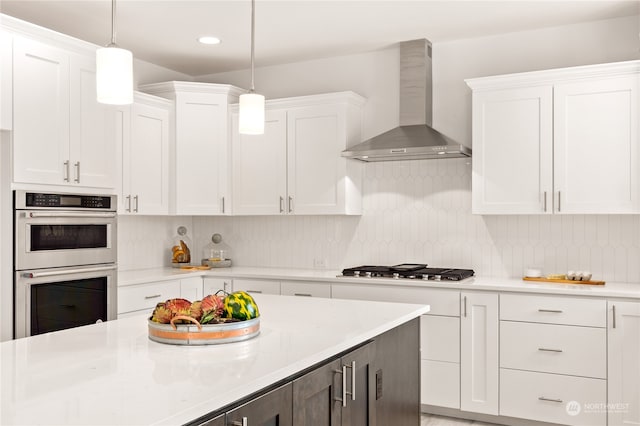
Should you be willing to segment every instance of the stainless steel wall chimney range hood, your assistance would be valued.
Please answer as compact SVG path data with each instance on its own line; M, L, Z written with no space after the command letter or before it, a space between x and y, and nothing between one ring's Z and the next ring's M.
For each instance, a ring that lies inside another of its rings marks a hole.
M471 157L471 149L452 140L431 127L432 123L432 67L431 42L425 39L400 42L400 108L399 127L395 128L354 146L342 152L341 156L366 162L423 159L435 159L467 157Z

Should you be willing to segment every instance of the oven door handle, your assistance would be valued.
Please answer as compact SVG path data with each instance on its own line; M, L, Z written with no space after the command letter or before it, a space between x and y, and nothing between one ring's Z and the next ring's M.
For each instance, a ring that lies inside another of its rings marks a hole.
M116 218L116 213L106 212L102 213L98 212L85 213L77 212L79 213L71 212L30 212L26 215L31 218L54 218L58 217L73 218Z
M95 272L108 271L117 269L117 266L113 266L95 267L82 268L74 269L68 269L56 271L28 272L23 273L22 276L25 278L35 278L55 276L75 274L86 273L91 273Z

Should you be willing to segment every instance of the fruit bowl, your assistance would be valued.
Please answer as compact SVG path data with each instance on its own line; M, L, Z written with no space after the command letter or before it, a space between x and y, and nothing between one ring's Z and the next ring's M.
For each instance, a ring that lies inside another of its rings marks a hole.
M243 341L257 336L260 331L260 317L242 321L230 319L220 323L214 324L201 324L195 319L188 316L178 315L171 319L170 324L164 324L152 321L149 317L148 324L149 339L156 342L169 344L182 345L202 345L219 344ZM175 323L179 320L189 321L189 324Z

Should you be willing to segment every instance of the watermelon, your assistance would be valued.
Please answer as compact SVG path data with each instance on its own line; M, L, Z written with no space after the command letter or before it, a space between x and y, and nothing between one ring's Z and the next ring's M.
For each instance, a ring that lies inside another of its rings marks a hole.
M226 296L224 300L224 306L225 316L228 318L234 318L240 320L247 320L259 317L259 309L253 298L247 293L243 291L236 291Z

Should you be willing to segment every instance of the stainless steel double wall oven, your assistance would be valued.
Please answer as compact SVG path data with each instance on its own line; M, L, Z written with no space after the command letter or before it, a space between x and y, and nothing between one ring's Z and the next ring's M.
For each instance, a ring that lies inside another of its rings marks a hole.
M14 191L14 292L15 338L23 337L115 319L117 315L117 236L116 195L69 194Z

